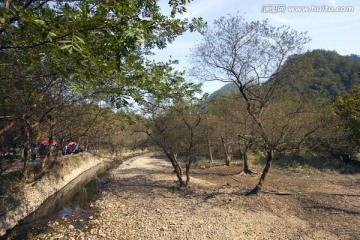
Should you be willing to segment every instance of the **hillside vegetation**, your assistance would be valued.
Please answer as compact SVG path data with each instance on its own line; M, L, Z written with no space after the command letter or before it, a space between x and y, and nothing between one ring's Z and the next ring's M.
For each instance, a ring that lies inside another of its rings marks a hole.
M334 51L320 50L321 49L291 56L284 67L298 63L306 64L303 69L293 74L289 79L285 79L287 85L291 86L291 93L294 94L298 93L302 95L307 94L314 94L325 98L330 97L333 101L337 97L346 93L348 93L353 85L360 84L360 57L355 54L348 56L342 56ZM210 95L210 98L220 95L235 94L238 90L233 83L229 83L220 89Z

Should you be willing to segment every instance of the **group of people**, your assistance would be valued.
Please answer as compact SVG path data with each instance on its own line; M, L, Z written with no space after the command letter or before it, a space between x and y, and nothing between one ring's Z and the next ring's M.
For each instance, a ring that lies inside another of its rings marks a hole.
M5 158L12 159L18 157L20 154L21 148L17 147L18 148L2 149L1 152L1 158Z
M34 145L33 143L28 152L23 154L30 154L31 161L35 161L39 156L41 160L44 159L50 151L54 154L56 152L61 150L59 144L55 141L52 142L51 147L48 140L46 140ZM4 168L6 168L6 166L10 166L12 162L16 161L18 159L23 158L22 152L24 147L20 146L21 147L16 147L8 149L0 147L0 173L2 173ZM80 145L75 142L68 142L61 151L63 155L75 154L86 151L88 149L84 145Z
M59 149L59 145L57 142L53 141L53 143L52 143L50 148L49 146L49 142L47 141L42 141L38 146L38 148L35 144L34 147L31 152L32 154L32 160L34 160L36 159L36 155L39 154L40 156L41 157L48 152L48 150L52 151L61 150ZM85 150L85 146L84 145L80 145L75 142L70 142L66 144L62 150L62 154L65 155L73 154L86 151Z
M49 148L49 144L50 145L48 140L44 140L46 141L43 141L38 144L33 144L30 149L30 152L31 160L34 161L36 160L37 156L43 157L47 154L49 150L52 151L60 150L59 148L59 144L55 141L54 140ZM84 145L80 145L75 142L70 142L66 144L62 150L62 154L65 155L74 154L86 151L86 147ZM21 154L22 148L20 147L15 147L17 148L12 148L8 150L2 149L1 151L1 155L0 157L3 159L15 159L20 157L20 152Z
M86 151L85 150L85 146L83 145L78 145L78 144L74 142L71 142L66 145L65 144L64 151L63 150L65 156L67 154L72 154L82 152Z

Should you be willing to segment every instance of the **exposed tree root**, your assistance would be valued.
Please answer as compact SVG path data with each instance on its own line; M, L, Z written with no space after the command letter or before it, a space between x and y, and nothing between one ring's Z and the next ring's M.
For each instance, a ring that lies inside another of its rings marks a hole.
M268 194L283 195L296 195L301 194L300 192L296 192L280 191L261 191L264 193Z
M261 193L259 192L266 194L283 195L283 196L288 195L295 195L304 194L301 192L297 192L281 191L268 191L262 190L260 191L258 187L256 187L249 192L245 194L246 196L251 195L255 195Z
M253 171L249 169L250 170L243 170L240 172L235 175L243 176L255 174L259 174L258 173Z

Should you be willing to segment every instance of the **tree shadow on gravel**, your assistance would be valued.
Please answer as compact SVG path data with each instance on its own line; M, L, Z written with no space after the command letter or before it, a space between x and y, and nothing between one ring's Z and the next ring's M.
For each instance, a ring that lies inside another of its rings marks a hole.
M107 181L105 180L101 185L101 189L106 190L111 190L115 194L120 197L129 196L133 195L137 197L141 195L149 196L150 195L156 194L164 190L173 191L173 184L169 184L169 182L173 183L173 181L155 181L149 180L146 176L142 175L136 175L138 176L129 177L121 179L122 180L112 179Z
M121 174L134 174L143 175L164 174L171 173L171 172L167 167L162 164L153 163L155 164L152 166L156 166L156 169L151 169L139 167L130 168L121 170Z
M148 157L155 159L162 159L168 161L169 161L166 156L162 153L155 153L151 155Z
M360 212L358 211L351 210L345 209L334 207L329 206L313 205L315 206L305 207L304 208L304 209L313 210L317 210L326 211L332 213L340 213L352 215L360 215Z

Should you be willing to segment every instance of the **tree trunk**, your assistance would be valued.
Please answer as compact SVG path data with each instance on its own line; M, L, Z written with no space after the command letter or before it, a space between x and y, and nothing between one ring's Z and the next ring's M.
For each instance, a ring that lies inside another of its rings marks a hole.
M190 181L190 171L191 165L193 161L194 160L190 160L189 163L186 164L186 182L185 186L188 186Z
M15 125L16 121L13 121L7 125L0 130L0 135L1 135L5 132L9 130Z
M228 145L227 148L228 155L227 156L227 166L230 166L230 162L232 161L232 149L230 145Z
M186 186L188 186L190 181L190 171L191 165L194 161L193 152L193 148L192 150L193 145L192 140L189 148L189 161L186 165Z
M50 115L49 117L50 126L49 141L49 147L47 153L47 163L49 164L51 161L52 154L53 150L52 150L54 139L54 120Z
M250 167L249 169L248 158L247 153L245 150L242 154L243 161L244 167L243 169L244 173L248 174L249 173L251 172Z
M192 126L187 122L185 118L183 118L184 123L185 123L189 130L190 135L189 140L189 145L188 149L189 157L189 161L186 165L186 182L185 186L188 186L190 179L190 172L191 164L197 160L194 158L193 151L195 147L194 137L195 135L194 130L200 123L201 119L202 118L198 117L197 122Z
M225 153L226 158L225 163L226 166L230 166L231 158L232 160L231 151L231 146L227 144L226 138L225 140L222 136L221 138L223 145L223 146Z
M244 153L243 157L244 161L244 172L246 172L246 173L250 171L248 163L248 160L247 153Z
M351 156L350 154L340 154L340 157L341 161L342 161L346 164L348 164L354 161L354 160Z
M165 149L164 152L170 161L173 167L178 179L180 187L184 187L185 185L185 184L182 178L181 173L181 169L177 162L172 154L168 153Z
M238 174L253 174L254 172L250 169L248 161L248 157L247 152L248 152L247 148L243 151L242 152L241 148L240 146L239 151L240 155L243 160L243 170Z
M177 155L179 154L176 153L171 154L173 155L173 159L175 164L179 171L179 173L182 177L183 173L182 175L182 170L178 163L178 160Z
M209 130L208 115L206 115L206 123L207 129L206 127L207 140L207 144L209 156L210 160L209 161L211 164L213 161L213 155L211 143L209 134Z
M270 169L272 160L273 158L274 151L272 150L268 150L267 153L267 160L266 164L259 181L255 188L248 194L257 194L261 191L262 187L263 184Z
M209 161L211 164L213 161L213 154L211 144L210 138L209 140L208 138L207 143L208 151L210 160Z
M24 163L22 173L23 177L26 177L28 169L28 163L30 159L30 131L28 126L25 126L24 132L25 134L25 140L23 146L24 146L23 153L23 158L22 158Z
M56 120L50 115L48 116L50 128L49 139L49 148L47 154L47 160L48 164L51 164L52 161L56 161L54 160L51 159L58 153L56 153L57 149L57 146L53 145L54 139L55 133L54 135L55 129Z
M48 148L46 147L47 149L43 150L45 149L40 149L41 147L40 145L39 149L39 153L41 160L41 171L45 170L46 161L47 151L49 151Z

